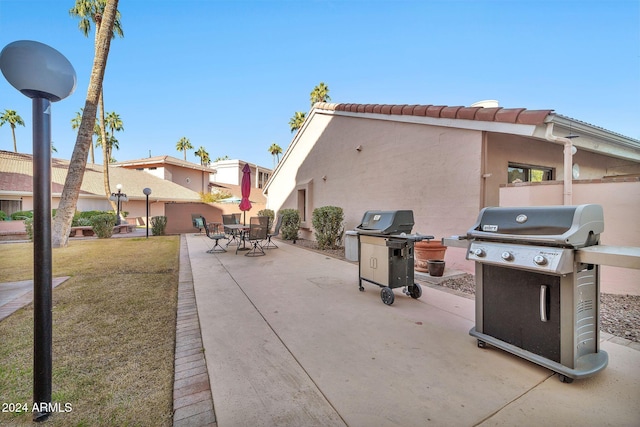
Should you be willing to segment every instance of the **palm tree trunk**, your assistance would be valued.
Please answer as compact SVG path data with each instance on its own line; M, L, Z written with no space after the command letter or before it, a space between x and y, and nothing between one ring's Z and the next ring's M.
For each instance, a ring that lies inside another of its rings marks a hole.
M17 145L15 133L15 125L11 124L12 136L13 136L14 152L17 153Z
M108 146L104 114L104 107L103 90L101 90L99 98L99 119L102 142L103 162L103 179L105 195L109 198L111 194L110 188L109 171L108 167L110 162L109 146ZM111 206L115 213L117 210L116 202L110 200Z
M87 160L89 148L92 143L92 139L98 102L99 101L110 45L112 32L119 0L107 0L101 28L99 32L94 61L82 119L72 157L69 166L65 183L52 228L52 247L67 247L72 221L76 208Z

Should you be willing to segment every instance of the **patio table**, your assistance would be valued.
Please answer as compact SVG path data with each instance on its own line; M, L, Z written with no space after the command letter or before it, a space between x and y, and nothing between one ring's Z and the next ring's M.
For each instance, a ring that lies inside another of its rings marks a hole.
M238 230L240 233L240 238L242 242L242 247L240 247L239 243L236 249L236 255L239 249L241 251L249 250L246 246L245 234L250 230L250 226L249 225L239 224L228 224L223 227L234 230Z

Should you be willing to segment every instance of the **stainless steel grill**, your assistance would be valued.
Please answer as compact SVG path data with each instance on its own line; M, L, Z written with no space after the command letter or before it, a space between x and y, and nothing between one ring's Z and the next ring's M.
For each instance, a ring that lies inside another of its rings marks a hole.
M576 256L577 249L597 245L604 228L603 211L601 205L587 205L511 208L486 208L481 211L477 221L467 234L469 241L467 259L476 261L476 325L469 333L478 339L479 348L490 344L557 372L564 383L590 376L605 368L608 362L607 353L599 349L599 265L579 262Z
M433 238L433 236L410 234L414 224L413 211L409 210L398 210L396 211L366 211L360 224L356 229L358 236L359 286L359 291L364 291L362 284L363 280L381 287L381 300L388 305L393 304L395 297L392 288L403 287L403 292L413 298L418 298L423 294L420 285L414 282L414 242Z

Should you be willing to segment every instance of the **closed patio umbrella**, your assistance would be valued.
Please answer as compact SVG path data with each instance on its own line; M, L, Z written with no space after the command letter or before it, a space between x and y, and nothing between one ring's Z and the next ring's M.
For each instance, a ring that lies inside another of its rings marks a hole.
M239 206L240 210L244 212L244 217L243 221L246 225L246 211L250 210L252 207L251 201L249 200L251 188L251 173L249 165L245 164L243 168L243 175L241 183L241 189L242 199Z

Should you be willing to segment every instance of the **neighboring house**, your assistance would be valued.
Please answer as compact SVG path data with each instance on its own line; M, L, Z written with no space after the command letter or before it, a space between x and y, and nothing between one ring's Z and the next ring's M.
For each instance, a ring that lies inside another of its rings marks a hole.
M143 171L164 180L173 182L198 193L209 193L210 175L214 172L208 167L182 160L171 156L166 155L119 162L111 164L110 166Z
M244 165L249 164L252 180L252 187L262 189L265 185L271 175L272 170L253 164L239 160L221 160L211 164L211 168L215 171L210 182L215 183L241 185Z
M238 213L239 200L242 196L240 186L243 174L242 170L245 164L250 164L252 187L250 197L252 204L252 209L246 213L248 223L250 216L256 216L258 212L266 207L266 198L261 191L272 170L239 160L225 160L216 162L207 167L166 155L120 162L111 165L116 167L145 172L160 178L188 188L199 193L213 193L220 192L230 195L231 202L217 202L211 205L216 207L217 211L206 216L207 221L221 221L221 214ZM189 208L175 205L170 208L180 212L181 221L186 221L187 213L182 211Z
M115 167L109 167L111 191L116 192L116 184L122 184L122 192L127 195L128 201L122 202L121 211L126 212L130 221L144 222L146 217L146 197L143 192L144 187L152 190L150 197L150 217L166 215L167 206L178 203L196 203L201 205L199 194L189 189L166 180L139 171ZM0 151L0 208L8 214L18 211L26 211L33 210L33 174L32 155ZM111 206L104 192L103 165L87 164L77 205L77 211L102 210L111 210ZM52 208L57 208L64 185L70 161L53 158L52 163ZM176 224L171 224L168 229L175 228ZM186 226L192 229L189 219Z
M277 211L283 208L298 208L302 217L302 237L313 239L311 217L314 208L330 205L343 207L345 214L345 229L352 229L358 225L366 210L413 209L415 219L414 232L434 235L438 238L466 233L482 207L501 205L502 190L509 184L511 190L539 185L554 194L546 203L597 203L589 190L581 200L573 200L573 179L598 180L608 177L631 181L625 190L627 199L621 206L630 215L636 215L640 205L640 197L633 198L640 191L640 141L546 110L507 109L494 106L455 107L423 105L378 105L318 103L310 112L277 166L264 191L267 196L267 207ZM446 256L450 266L472 272L473 264L464 260L465 251L449 249ZM636 224L629 245L640 246L640 230L636 219L631 221ZM578 151L571 156L571 144ZM610 240L608 244L626 244Z
M192 213L202 214L209 222L221 222L222 214L239 212L238 203L202 203L199 192L201 187L209 191L209 169L168 156L161 156L146 164L141 161L124 162L109 165L109 171L111 191L116 192L116 184L122 184L122 192L127 195L128 201L122 202L121 210L127 214L128 221L142 224L146 222L146 197L143 192L144 188L151 188L149 217L168 216L167 234L194 232L191 217ZM0 151L0 209L9 215L15 212L33 210L33 170L32 155ZM77 211L102 210L112 210L104 191L103 166L87 163L77 206ZM52 208L57 208L66 177L69 161L55 158L52 161ZM253 188L250 197L254 207L246 213L248 219L266 206L266 199L259 188ZM214 184L210 186L229 193L236 198L241 196L240 185L228 184Z

